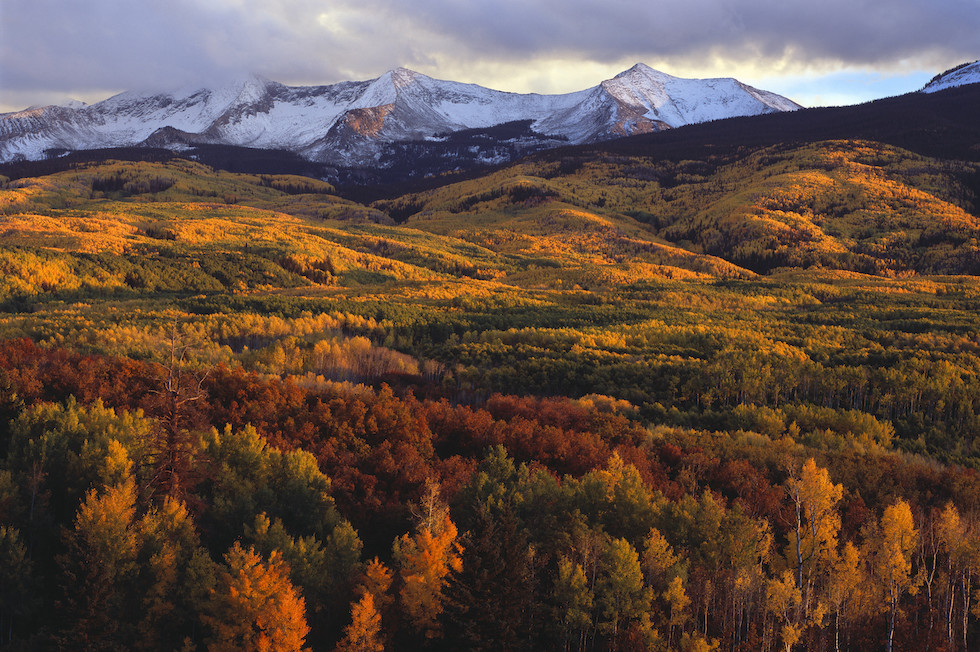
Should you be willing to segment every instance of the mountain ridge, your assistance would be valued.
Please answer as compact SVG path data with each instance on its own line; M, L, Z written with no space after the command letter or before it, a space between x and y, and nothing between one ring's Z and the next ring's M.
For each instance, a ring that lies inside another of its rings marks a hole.
M49 150L73 150L148 145L178 148L189 144L212 144L289 150L317 162L349 166L377 167L384 144L436 138L443 134L530 119L532 130L557 142L588 143L734 116L794 110L800 106L781 96L754 88L731 78L698 80L677 78L640 64L593 87L570 93L549 95L512 93L459 82L438 80L405 68L396 68L372 80L317 86L289 86L254 75L212 88L187 87L170 93L124 92L92 105L48 106L0 115L0 160L43 158Z
M980 61L975 61L961 64L942 73L930 80L921 91L925 93L932 93L952 88L973 84L980 83Z

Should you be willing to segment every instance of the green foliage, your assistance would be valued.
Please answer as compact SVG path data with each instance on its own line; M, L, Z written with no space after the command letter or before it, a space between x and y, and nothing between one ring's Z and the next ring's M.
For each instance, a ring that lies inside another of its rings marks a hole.
M267 558L274 553L280 554L290 569L290 578L293 584L301 589L308 605L308 612L318 616L310 620L316 638L323 635L321 629L337 616L337 610L347 605L352 597L354 581L361 566L360 561L362 544L353 528L345 521L337 525L323 543L314 536L292 537L278 518L273 524L264 513L256 516L254 526L245 529L246 537L252 541L257 551Z
M595 599L599 610L599 629L614 638L628 621L641 619L649 610L652 596L649 588L644 585L637 552L626 539L611 539L603 553L601 574L597 582Z
M79 508L74 528L67 536L68 541L67 552L61 559L64 581L65 609L62 617L65 623L59 639L62 645L76 645L81 649L115 648L119 649L132 645L135 640L133 621L134 596L139 568L138 562L139 542L136 521L136 492L132 476L123 482L100 491L93 489L89 491Z
M15 632L20 633L21 628L28 623L38 605L39 593L33 571L33 565L25 545L18 530L11 526L0 525L0 642L11 643Z
M467 649L480 650L530 650L531 626L534 619L532 599L534 592L533 553L527 536L512 509L505 507L501 510L480 509L471 525L463 547L462 569L452 574L447 591L447 635Z
M47 529L57 523L64 523L73 515L90 487L108 485L123 481L129 473L133 458L141 460L150 425L141 413L119 412L97 403L89 407L79 406L72 398L66 404L38 404L20 414L11 424L11 437L6 465L21 490L21 508L33 528L41 528L35 535L53 537L56 533Z
M221 433L214 429L206 436L202 453L213 464L214 476L210 483L209 503L212 507L207 516L215 531L221 533L219 540L232 541L241 536L247 527L251 527L257 515L262 514L283 523L289 532L305 536L316 536L322 540L341 523L330 494L330 481L320 470L313 456L303 451L282 452L267 445L266 441L251 426L237 433L229 426Z
M554 622L563 645L567 650L574 640L580 650L584 645L584 640L593 623L592 617L594 596L582 566L564 557L559 560L553 589L554 611Z

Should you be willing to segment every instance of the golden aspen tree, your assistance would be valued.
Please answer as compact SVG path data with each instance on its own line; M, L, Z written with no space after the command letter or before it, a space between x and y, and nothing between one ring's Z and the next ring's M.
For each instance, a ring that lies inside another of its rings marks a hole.
M392 571L376 557L366 564L361 581L362 590L371 593L378 612L384 614L393 602L389 592L393 578Z
M681 652L716 652L719 648L719 641L715 639L708 640L698 632L692 633L685 632L681 638L680 645Z
M861 585L865 578L861 568L861 561L859 551L849 540L844 545L832 569L828 589L828 603L834 614L835 624L835 650L840 651L840 634L845 617L854 615L858 610L854 603L860 599Z
M789 652L802 635L802 630L796 617L802 598L799 588L796 584L794 573L788 569L777 579L773 579L768 582L766 588L766 609L777 618L777 622L781 623L781 634L784 650Z
M644 483L636 467L631 464L625 464L617 452L613 452L606 469L594 473L606 493L605 522L609 532L614 536L623 536L631 540L637 540L649 530L653 521L655 510L655 500L651 491Z
M953 645L953 614L957 591L959 595L961 613L960 628L961 642L964 649L968 649L968 638L971 594L970 585L973 577L980 569L980 538L976 522L961 517L955 505L949 503L940 515L937 525L937 535L947 555L948 587L946 614L947 639L951 649ZM973 607L974 615L980 616L980 609Z
M439 617L443 610L443 593L450 571L459 572L462 568L461 547L457 540L458 530L450 518L448 507L440 500L435 484L430 484L417 511L418 524L416 533L411 536L406 534L397 539L393 546L393 556L401 583L399 594L402 610L415 630L423 634L427 639L441 636Z
M809 458L803 465L798 476L789 478L785 486L793 507L793 519L785 556L792 571L800 599L793 609L791 621L785 625L793 632L787 636L798 640L809 625L821 626L826 612L826 603L818 603L816 596L817 585L828 578L837 548L837 536L840 529L840 516L836 507L843 495L843 486L830 481L828 470L819 467L813 458Z
M305 616L305 601L289 579L289 571L278 552L272 552L267 563L252 549L243 549L237 541L225 555L225 567L218 571L217 583L202 619L212 632L208 645L209 652L254 651L275 650L285 652L302 650L309 630Z
M663 594L663 598L667 603L669 608L668 633L668 646L672 643L674 630L678 627L682 627L689 618L688 607L690 603L690 599L687 595L682 580L680 576L675 576L670 582Z
M787 556L795 573L796 586L801 591L803 609L809 611L812 587L817 573L828 568L833 559L837 546L837 537L840 527L840 517L836 507L843 494L843 485L831 483L828 471L817 466L811 457L803 465L799 477L788 480L786 486L794 508L795 520L791 534Z
M370 591L365 591L359 600L353 603L351 610L352 622L345 628L343 636L337 647L335 652L383 652L385 648L381 634L381 616L375 606L373 595Z
M138 624L140 648L148 650L177 647L180 635L196 617L188 595L188 569L192 556L200 551L197 533L185 505L178 500L165 496L159 506L152 506L138 523L142 549L140 555L142 561L140 578L142 614Z
M641 560L641 566L644 572L645 580L651 587L658 588L667 584L667 572L676 565L680 560L665 537L655 528L651 528L644 542L644 547Z
M936 534L940 545L946 553L947 571L947 600L944 610L946 617L946 633L948 646L953 647L953 616L955 604L956 584L959 578L962 561L963 545L966 538L966 528L955 505L949 503L940 514L936 526Z
M901 599L905 592L915 588L915 581L912 572L912 555L918 542L918 532L915 527L910 505L900 498L894 504L885 508L875 537L871 542L873 553L872 561L876 575L883 588L889 614L886 652L892 652L895 626Z
M101 492L95 489L89 491L78 510L74 528L67 535L67 552L60 560L64 572L65 610L68 625L58 644L81 648L96 646L107 640L126 641L129 635L118 630L128 621L124 613L132 606L130 591L136 576L139 542L135 519L136 487L131 475L124 481Z
M980 571L980 526L974 513L965 527L966 535L964 542L964 555L961 579L962 614L961 621L961 641L964 649L971 649L968 644L969 620L970 615L980 618L980 588L972 596L970 588L972 580ZM972 608L970 602L971 598L975 601Z
M556 619L561 636L564 650L571 650L572 636L577 633L577 650L585 649L586 638L592 626L593 593L590 588L582 565L574 562L566 557L559 559L558 572L554 587L554 599L557 604Z
M940 577L941 562L940 557L943 548L939 534L939 522L941 515L937 510L933 509L921 514L919 525L919 540L915 556L918 568L918 575L925 587L928 618L928 632L927 636L931 639L935 624L936 612L934 601L936 580Z

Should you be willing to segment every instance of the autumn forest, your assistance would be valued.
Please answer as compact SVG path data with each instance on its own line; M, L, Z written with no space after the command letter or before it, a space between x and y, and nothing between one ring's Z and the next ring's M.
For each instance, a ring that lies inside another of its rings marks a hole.
M748 118L543 153L503 167L356 190L280 171L230 171L187 153L130 150L0 169L0 648L104 650L367 650L756 651L973 650L980 642L980 141L975 125L980 93L973 87L906 101L915 123L888 120L894 101L836 113Z

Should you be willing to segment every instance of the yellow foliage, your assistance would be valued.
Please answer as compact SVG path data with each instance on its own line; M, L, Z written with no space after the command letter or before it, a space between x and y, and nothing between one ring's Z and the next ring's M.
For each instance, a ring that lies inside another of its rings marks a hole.
M134 526L136 490L134 477L130 474L123 482L106 488L101 493L94 488L89 491L78 510L74 529L79 541L87 550L87 560L101 569L111 581L121 577L135 568L139 543Z
M780 631L784 649L789 652L802 635L805 624L800 617L799 609L802 605L802 594L791 571L787 570L778 578L771 579L766 584L766 609L777 617L777 622L781 623Z
M685 632L681 637L680 648L681 652L718 652L721 643L716 639L707 639L698 632L692 633Z
M667 589L663 593L664 600L668 603L670 610L670 627L682 625L688 618L687 609L690 603L690 599L685 591L682 580L679 576L675 576L670 582Z
M910 507L903 499L899 498L895 503L885 508L880 523L880 538L877 542L876 557L877 561L876 568L887 589L894 594L913 587L914 579L911 572L912 566L912 555L918 543L918 531L915 527L914 520Z
M787 487L797 512L796 530L790 534L790 548L787 555L797 572L809 578L822 566L830 564L837 549L837 535L840 528L840 517L837 511L837 504L843 496L843 486L830 481L828 471L817 466L813 458L809 458L804 464L798 477L787 480Z
M648 584L655 587L662 584L666 576L667 571L681 560L674 552L669 543L655 527L651 529L645 541L642 559L642 567Z

